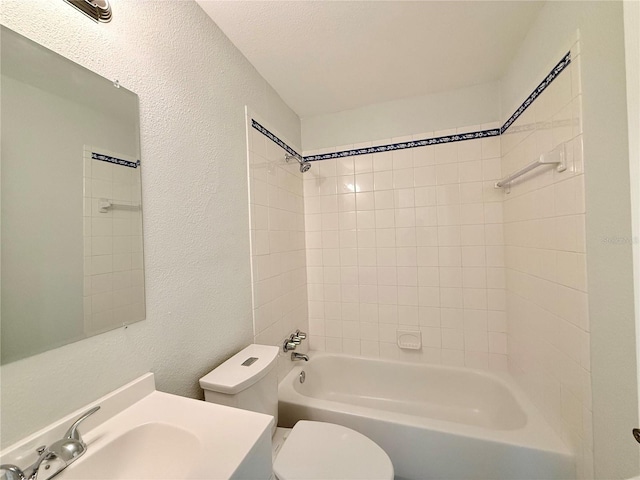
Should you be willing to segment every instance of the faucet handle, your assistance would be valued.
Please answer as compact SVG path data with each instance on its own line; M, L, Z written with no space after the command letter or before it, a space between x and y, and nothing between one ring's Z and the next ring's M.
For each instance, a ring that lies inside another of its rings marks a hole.
M286 339L283 346L283 350L284 352L288 352L296 349L297 345L297 344L291 341L289 340L291 339Z
M295 335L298 338L302 340L306 339L307 335L307 333L305 332L301 332L300 330L296 330Z
M78 430L78 425L90 416L99 410L101 406L97 406L83 413L69 428L65 434L64 438L79 441L77 442L82 442L82 439Z

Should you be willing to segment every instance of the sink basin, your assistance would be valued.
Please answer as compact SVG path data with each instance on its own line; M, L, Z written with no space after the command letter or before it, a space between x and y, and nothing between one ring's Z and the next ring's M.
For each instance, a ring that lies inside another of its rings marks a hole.
M156 391L153 374L147 374L28 437L0 453L0 463L14 464L24 468L37 459L36 448L41 445L49 445L62 438L71 423L88 408L100 405L100 410L86 419L79 428L83 440L87 446L86 452L56 476L54 480L143 480L270 479L272 472L271 431L274 420L271 416L178 396ZM47 480L55 472L42 467L37 479Z
M92 454L87 453L84 458L68 468L60 478L70 480L90 480L94 479L131 480L145 479L174 480L189 478L191 468L202 449L202 445L196 436L183 429L163 423L149 423L138 426L115 438Z

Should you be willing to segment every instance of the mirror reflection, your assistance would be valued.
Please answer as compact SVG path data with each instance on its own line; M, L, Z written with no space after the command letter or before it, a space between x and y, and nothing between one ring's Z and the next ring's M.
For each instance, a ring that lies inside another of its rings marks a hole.
M7 363L145 318L140 170L139 112L137 95L2 26L1 31L1 286L1 363Z

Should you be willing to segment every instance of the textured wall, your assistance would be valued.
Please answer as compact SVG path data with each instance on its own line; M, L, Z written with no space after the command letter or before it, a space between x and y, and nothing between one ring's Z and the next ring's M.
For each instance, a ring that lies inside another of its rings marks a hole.
M149 370L154 372L159 390L200 398L198 378L252 340L248 205L246 158L245 103L274 124L291 140L299 144L299 120L195 3L111 0L114 16L110 24L96 24L62 1L36 0L31 2L3 0L1 22L6 26L110 79L116 79L140 96L147 316L145 321L1 367L2 445L7 445Z

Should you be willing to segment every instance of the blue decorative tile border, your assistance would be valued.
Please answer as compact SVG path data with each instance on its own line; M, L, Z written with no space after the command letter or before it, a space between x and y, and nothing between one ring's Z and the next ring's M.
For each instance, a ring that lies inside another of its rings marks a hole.
M520 106L504 124L500 129L500 134L504 133L533 102L558 76L571 62L571 53L569 51L563 58L552 70L547 76Z
M500 128L451 135L370 147L348 150L337 152L307 156L303 157L259 123L252 119L252 127L257 130L292 155L296 156L306 162L317 161L340 158L414 148L438 144L449 143L503 135L507 130L524 112L535 100L571 62L571 52L567 53L545 78Z
M500 129L495 129L478 131L460 134L425 139L391 144L372 147L368 147L331 153L308 156L304 156L304 161L316 161L339 158L397 150L446 143L496 136L500 135Z
M251 119L253 128L260 132L272 141L278 145L290 154L295 156L302 160L304 159L299 153L294 150L283 141L255 120Z
M140 165L140 159L134 162L125 160L110 156L93 152L92 151L91 158L97 160L128 167L133 168L138 168Z

